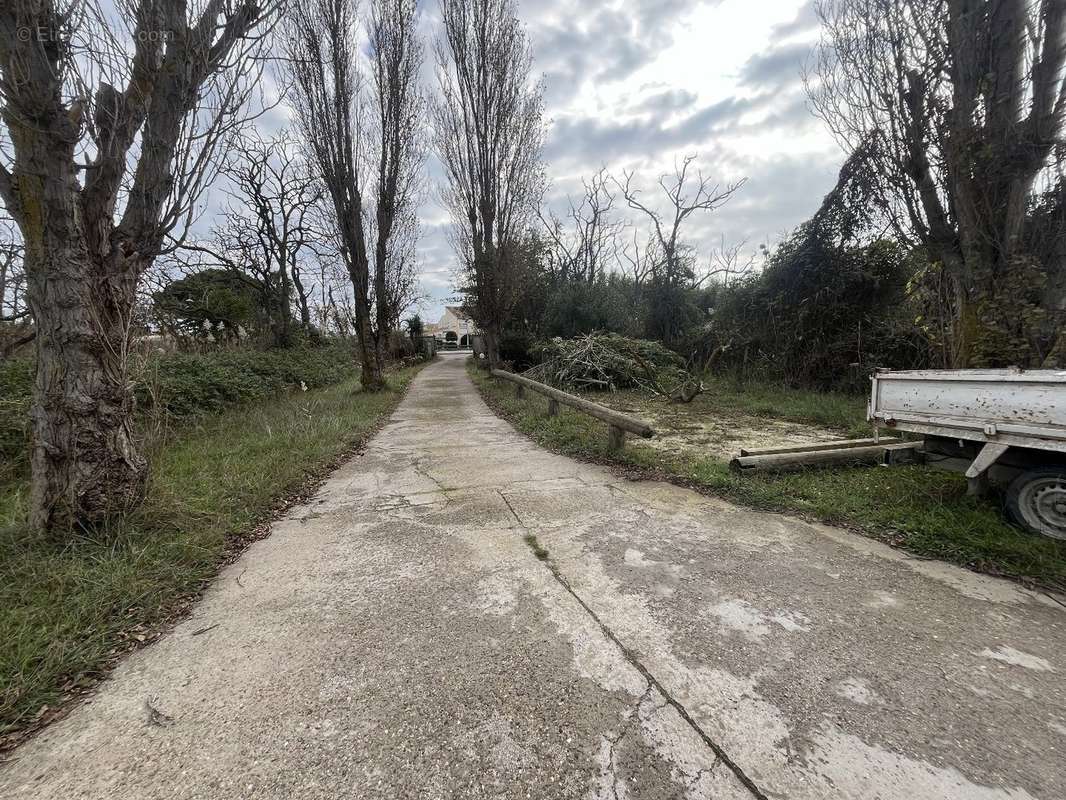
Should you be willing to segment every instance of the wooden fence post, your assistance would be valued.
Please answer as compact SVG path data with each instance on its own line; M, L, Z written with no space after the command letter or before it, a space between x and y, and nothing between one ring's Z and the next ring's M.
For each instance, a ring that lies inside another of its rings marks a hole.
M559 405L566 405L607 423L609 427L609 446L613 451L624 447L626 431L645 438L649 438L655 435L654 429L646 422L610 408L560 390L531 379L502 370L494 369L491 373L494 378L507 380L515 384L515 398L522 399L527 388L534 392L545 396L548 400L548 416L557 416L560 412Z

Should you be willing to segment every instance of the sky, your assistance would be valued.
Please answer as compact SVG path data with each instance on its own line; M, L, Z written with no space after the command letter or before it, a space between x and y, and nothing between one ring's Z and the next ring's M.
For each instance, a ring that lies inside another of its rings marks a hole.
M824 125L809 110L801 76L820 34L813 0L515 0L534 53L534 79L544 79L546 133L543 153L549 184L545 205L561 216L566 212L568 195L579 201L583 182L603 167L617 177L630 170L645 202L654 200L657 179L687 155L697 157L692 166L723 185L744 179L744 186L721 209L691 217L682 237L705 263L715 247L743 245L746 253L755 254L762 243L772 245L812 214L830 189L845 158ZM428 190L419 214L423 233L418 250L423 298L417 310L428 323L439 320L446 304L458 302L455 286L456 261L449 234L453 222L439 201L443 170L431 152L427 165ZM438 0L420 0L421 30L426 40L425 91L436 91L433 40L440 30ZM264 134L292 124L291 111L282 103L256 122ZM203 236L213 223L222 192L213 190L206 199L204 213L194 227ZM624 201L617 196L614 209L639 232L647 230L647 221L624 209Z
M544 80L546 134L543 154L550 186L545 203L562 216L569 194L579 200L582 180L605 168L616 176L632 170L636 187L645 187L644 200L653 199L659 175L672 172L679 159L695 155L694 167L722 183L747 180L727 205L712 213L693 216L683 235L705 262L714 247L743 245L752 254L761 244L773 244L813 213L833 184L844 157L823 124L809 112L801 75L820 33L813 0L515 0L534 52L534 77ZM452 222L438 201L443 170L431 154L427 166L430 187L420 213L423 233L419 248L423 300L418 310L426 321L438 321L445 305L455 301L455 259L449 234ZM437 0L420 0L427 61L424 71L427 91L435 91L432 41L440 29ZM203 212L194 226L194 235L207 235L225 194L216 187L203 198ZM289 110L282 103L256 122L268 134L291 123ZM630 217L637 230L646 229L648 221ZM104 7L113 10L112 0L103 0Z
M760 243L772 243L811 215L834 183L844 156L820 121L809 112L801 74L819 34L811 0L518 0L518 8L532 45L537 73L544 77L547 133L543 152L551 185L546 202L561 213L568 193L578 199L582 181L604 166L615 175L631 169L649 198L660 174L673 171L677 159L693 154L701 171L724 183L745 178L746 183L724 208L692 219L687 238L704 258L723 242L755 251ZM421 212L423 235L420 247L425 320L437 321L446 303L454 299L454 258L448 238L449 220L432 190ZM427 3L425 28L431 36L437 25L435 3ZM429 163L430 180L440 179L440 166Z

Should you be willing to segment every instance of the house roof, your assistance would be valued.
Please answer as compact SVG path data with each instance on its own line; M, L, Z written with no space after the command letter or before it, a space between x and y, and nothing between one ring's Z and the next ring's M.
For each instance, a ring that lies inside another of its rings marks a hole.
M454 306L445 306L445 311L453 314L457 319L464 320L469 320L470 316L460 307Z

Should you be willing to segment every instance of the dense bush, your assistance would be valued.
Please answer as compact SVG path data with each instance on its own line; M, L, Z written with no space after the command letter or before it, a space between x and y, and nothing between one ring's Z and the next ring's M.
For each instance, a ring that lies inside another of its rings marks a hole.
M644 300L643 335L648 339L662 342L672 349L688 354L691 350L693 335L706 321L706 310L701 305L704 293L693 287L652 280L641 289Z
M845 163L835 187L824 199L818 211L775 250L760 273L729 287L718 287L711 300L712 316L704 342L706 357L741 373L783 382L793 387L866 389L868 372L882 366L900 369L927 365L931 349L916 320L922 314L909 285L924 262L922 255L897 242L880 237L885 225L872 193L879 176L861 147Z
M408 334L398 330L394 331L390 331L387 335L385 348L387 359L391 362L403 362L415 358L418 352L415 342Z
M217 339L236 340L241 329L250 330L256 323L261 312L258 307L261 291L257 281L226 269L207 269L169 283L161 290L152 295L155 313L169 322L173 331L194 339L204 339L209 333Z
M182 417L218 411L230 405L268 397L299 387L316 388L345 380L356 375L354 356L348 347L339 344L318 348L228 351L197 355L177 354L151 355L134 367L133 377L139 412ZM29 433L29 409L33 375L32 362L27 360L8 360L0 363L0 459L5 465L0 481L9 477L8 472L21 468L26 464Z
M245 350L228 351L204 355L188 355L178 354L149 358L135 371L136 391L139 407L144 410L161 411L180 417L200 413L217 411L229 405L270 396L301 385L314 388L332 384L355 375L354 356L347 347L335 345L321 348L275 349L265 351Z
M707 347L717 354L716 364L759 377L780 380L793 387L864 389L868 373L880 366L902 368L923 366L928 350L908 310L906 291L911 271L906 252L893 243L880 241L864 246L839 248L803 230L779 248L763 272L727 289L720 289L714 298Z
M537 362L535 353L536 343L532 331L524 327L513 326L504 329L500 337L499 350L501 361L515 371L520 372L525 370Z
M642 333L644 317L635 287L621 276L611 275L592 282L582 280L560 281L549 289L538 332L544 338L561 337L565 339L594 331L603 331L636 337Z

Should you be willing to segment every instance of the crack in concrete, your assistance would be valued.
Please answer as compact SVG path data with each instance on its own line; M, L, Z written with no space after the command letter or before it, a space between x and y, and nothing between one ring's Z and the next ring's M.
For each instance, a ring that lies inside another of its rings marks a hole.
M524 529L525 527L523 522L515 510L508 498L501 489L497 489L497 492L509 510L518 525Z
M716 762L725 763L735 776L751 793L756 800L770 800L769 796L759 787L729 755L704 729L641 661L602 620L574 589L550 557L539 559L549 570L554 578L562 587L584 610L598 626L606 637L617 647L624 657L644 678L649 686L657 690L670 706L674 708L682 719L716 755Z
M1040 592L1051 600L1056 603L1060 605L1064 608L1066 608L1066 602L1065 602L1054 595L1050 593L1045 591L1046 592Z
M618 788L620 777L616 757L616 748L628 735L635 719L640 719L640 708L649 697L654 688L649 681L644 691L633 706L625 716L623 726L616 737L612 738L608 736L603 737L609 742L608 755L608 764L612 780L612 794L615 800L619 799Z
M715 759L710 767L705 767L700 769L695 773L690 776L689 782L686 788L686 792L692 792L705 775L713 775L716 770L718 765L722 763L722 759L716 754Z
M413 468L416 473L426 478L434 484L441 492L447 492L449 489L442 484L439 480L429 473L427 469L423 465L424 458L416 458L412 463Z

